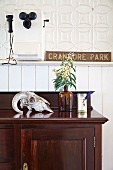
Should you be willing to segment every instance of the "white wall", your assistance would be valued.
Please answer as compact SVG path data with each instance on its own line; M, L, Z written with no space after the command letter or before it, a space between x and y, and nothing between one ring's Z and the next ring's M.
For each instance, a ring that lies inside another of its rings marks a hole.
M101 113L109 119L109 123L108 121L105 125L103 125L103 157L103 170L112 170L113 168L112 160L113 156L113 143L112 145L113 137L112 133L113 123L113 111L112 107L113 103L113 67L109 67L105 65L90 65L81 64L79 65L75 63L76 66L77 90L93 90L96 92L92 94L92 105L94 109ZM0 65L0 91L22 91L26 90L31 91L49 91L53 90L54 92L54 89L52 81L54 77L53 68L58 68L60 64L45 64L40 63L33 65L34 64L26 65L24 64L15 66L7 65L9 66L4 65L4 66Z
M81 51L107 51L113 52L113 23L112 19L113 13L113 0L47 0L23 0L0 0L0 58L7 58L9 51L9 36L7 31L7 27L6 14L14 14L16 8L17 9L22 10L26 8L35 9L42 9L44 14L45 18L49 18L50 22L46 24L45 33L45 50ZM83 64L76 64L75 62L76 67L77 85L77 90L94 90L95 92L92 96L92 105L94 108L105 116L107 116L109 120L103 127L103 170L113 170L113 165L112 161L113 157L113 143L112 145L113 137L112 131L113 127L113 111L112 107L113 91L113 69L112 64L100 65L91 64L87 65ZM39 91L54 90L52 82L54 75L52 69L59 66L58 64L43 64L39 63L37 64L11 66L13 65L0 65L0 91L17 91L26 90ZM16 24L15 27L16 30Z

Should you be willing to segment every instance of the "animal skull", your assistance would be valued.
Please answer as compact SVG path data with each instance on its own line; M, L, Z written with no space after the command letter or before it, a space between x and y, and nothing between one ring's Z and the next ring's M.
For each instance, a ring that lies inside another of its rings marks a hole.
M20 92L15 95L12 100L12 108L17 112L21 114L23 114L23 111L20 110L17 105L20 100L20 107L23 108L23 107L27 107L29 111L32 111L32 109L35 109L36 111L41 112L45 110L50 112L53 113L53 112L50 107L50 103L45 99L37 95L33 92L32 92L26 91L28 92Z

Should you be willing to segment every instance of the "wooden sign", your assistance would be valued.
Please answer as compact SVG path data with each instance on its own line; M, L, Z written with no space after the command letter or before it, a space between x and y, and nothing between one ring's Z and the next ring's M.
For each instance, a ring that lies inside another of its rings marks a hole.
M72 52L73 54L73 59L74 61L91 62L111 62L111 52ZM46 51L45 60L48 61L61 61L67 58L69 53L71 52L56 51Z

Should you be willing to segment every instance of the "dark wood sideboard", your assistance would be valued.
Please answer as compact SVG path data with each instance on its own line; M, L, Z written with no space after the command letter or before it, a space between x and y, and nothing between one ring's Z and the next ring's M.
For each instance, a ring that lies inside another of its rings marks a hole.
M0 170L102 170L102 125L109 120L97 112L91 107L91 98L88 99L88 110L87 117L78 118L77 108L76 104L77 104L76 96L77 92L74 93L74 103L72 112L58 112L58 92L35 92L39 95L47 99L51 103L51 107L55 112L48 118L36 118L35 115L38 114L34 111L28 119L25 115L19 118L14 118L16 112L12 108L11 104L13 96L18 92L0 92Z

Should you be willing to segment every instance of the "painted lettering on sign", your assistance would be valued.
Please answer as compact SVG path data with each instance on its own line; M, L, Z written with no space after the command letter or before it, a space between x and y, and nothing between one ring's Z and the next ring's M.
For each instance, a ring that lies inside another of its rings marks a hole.
M88 62L86 61L95 62L110 62L111 60L111 52L73 52L73 60L75 61L79 61ZM53 51L46 51L46 53L45 60L48 61L61 61L67 58L69 53L71 52L67 52Z

